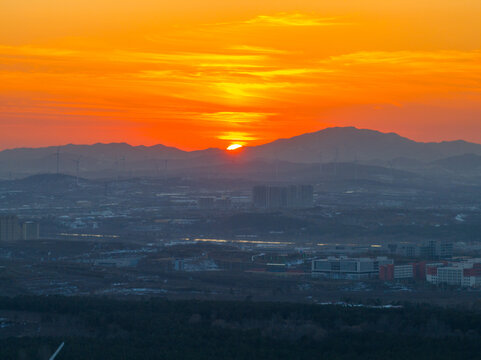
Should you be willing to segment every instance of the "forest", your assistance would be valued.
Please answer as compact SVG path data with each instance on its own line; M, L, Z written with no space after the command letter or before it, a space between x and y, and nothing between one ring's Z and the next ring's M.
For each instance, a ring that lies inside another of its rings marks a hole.
M82 297L30 297L0 298L0 359L47 359L61 342L66 342L57 360L70 359L283 359L478 359L481 352L481 312L475 308L444 308L428 305L404 303L391 308L376 307L254 302L247 300L241 302L173 301L158 298L121 300L108 298Z

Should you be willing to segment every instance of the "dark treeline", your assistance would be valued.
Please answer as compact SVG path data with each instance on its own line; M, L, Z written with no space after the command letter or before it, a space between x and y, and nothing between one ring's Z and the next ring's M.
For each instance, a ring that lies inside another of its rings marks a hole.
M20 297L16 298L0 298L0 310L16 317L23 313L36 314L41 320L40 328L56 329L57 334L45 336L39 328L37 336L5 337L0 328L0 359L45 359L62 340L67 344L58 359L314 359L477 359L481 353L481 314L475 310L447 309L426 305L405 304L401 309L384 309L280 303L182 301L169 301L160 299L136 300L120 300L80 297ZM77 335L71 336L74 328L78 329Z

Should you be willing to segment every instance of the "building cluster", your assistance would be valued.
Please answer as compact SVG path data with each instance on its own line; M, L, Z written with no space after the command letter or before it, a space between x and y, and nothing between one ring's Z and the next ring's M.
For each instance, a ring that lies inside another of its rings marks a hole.
M477 287L481 286L481 259L478 258L455 262L445 262L430 264L426 264L426 281L435 284L441 284L465 287Z
M443 261L432 263L424 261L406 264L394 264L393 260L386 257L364 258L352 258L344 256L339 257L329 257L325 259L317 259L312 261L312 275L335 279L353 279L357 280L371 278L378 278L383 281L394 281L411 280L424 281L436 285L446 285L464 287L481 287L481 259L471 259L459 261Z
M34 240L39 239L39 224L34 222L29 221L21 223L16 215L2 215L0 218L0 242L7 242L21 240Z
M252 196L253 206L260 209L298 208L305 208L313 206L313 185L297 185L279 186L261 185L253 187Z
M443 241L432 239L426 240L418 244L416 243L402 243L396 244L396 243L388 245L389 253L407 257L418 257L428 259L443 259L450 258L453 254L453 243L449 241Z

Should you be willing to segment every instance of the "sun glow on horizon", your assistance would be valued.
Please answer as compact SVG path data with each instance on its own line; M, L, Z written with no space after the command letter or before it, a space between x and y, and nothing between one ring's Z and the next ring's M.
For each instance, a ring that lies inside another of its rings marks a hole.
M239 144L233 144L229 145L226 149L229 151L235 150L239 149L243 147L243 145Z

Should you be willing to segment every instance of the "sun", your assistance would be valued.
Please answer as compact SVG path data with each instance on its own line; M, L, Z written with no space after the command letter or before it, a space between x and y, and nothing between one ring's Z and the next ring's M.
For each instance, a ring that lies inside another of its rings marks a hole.
M233 144L229 145L226 149L230 151L238 149L243 147L243 145L239 144Z

